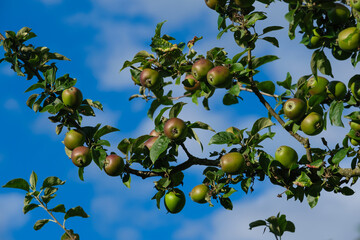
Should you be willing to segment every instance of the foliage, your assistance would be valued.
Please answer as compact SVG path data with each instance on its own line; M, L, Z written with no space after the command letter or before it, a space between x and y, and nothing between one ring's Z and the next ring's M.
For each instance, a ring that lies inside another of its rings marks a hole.
M331 63L325 53L328 48L337 60L350 59L354 68L360 59L359 54L358 29L352 29L353 33L341 39L340 43L354 45L356 49L346 49L339 44L338 36L342 30L355 26L359 21L359 13L354 9L346 17L336 21L331 10L335 8L335 1L330 0L310 1L285 0L288 8L285 18L289 22L288 33L290 39L294 39L296 34L302 34L301 44L313 50L309 71L294 82L289 72L284 81L263 81L257 78L262 66L279 59L275 55L253 56L253 50L265 41L279 48L279 41L274 37L274 32L284 27L274 26L267 19L267 12L256 11L256 4L273 4L274 0L258 0L255 5L243 7L236 1L216 1L210 7L218 13L218 38L227 33L233 34L234 40L241 50L231 58L223 48L215 47L205 53L198 53L195 49L195 44L203 38L195 37L186 44L166 34L162 34L163 21L157 25L150 44L151 52L140 50L131 60L125 61L121 70L130 68L131 76L140 93L131 96L129 100L139 98L149 102L148 117L153 120L155 130L158 134L150 147L147 143L151 136L147 134L133 138L126 138L117 143L117 148L127 162L120 177L126 186L130 188L131 174L143 178L156 177L155 186L157 192L153 198L160 209L160 200L172 190L180 188L184 177L183 171L195 165L203 166L204 184L210 188L205 199L211 207L214 199L227 209L233 209L231 195L239 188L246 193L253 190L254 182L269 179L271 183L285 188L287 199L306 200L311 208L315 207L323 190L352 196L351 185L355 184L360 175L359 162L360 153L355 143L360 141L360 130L352 128L333 149L328 146L326 139L322 138L323 146L312 147L304 129L316 129L307 134L316 135L326 130L327 119L333 126L344 127L343 118L345 108L350 113L344 117L355 123L360 123L360 114L357 110L360 104L360 75L353 76L350 80L346 92L336 93L326 85L316 86L318 79L333 77ZM5 53L0 62L6 61L17 74L37 81L25 92L36 92L29 96L26 104L36 112L48 112L50 121L57 123L56 134L60 133L64 127L68 130L77 129L86 135L85 145L90 148L93 162L102 170L106 162L107 149L111 144L104 136L119 129L111 126L82 126L83 117L95 116L94 107L103 111L102 103L85 98L79 106L66 106L62 99L62 92L76 84L76 79L67 74L57 77L56 60L70 60L63 55L51 52L47 47L36 47L27 42L36 36L27 26L17 32L7 31L2 43ZM171 139L164 134L164 126L168 119L179 117L186 104L182 99L188 98L197 105L201 102L206 111L211 109L211 98L219 93L218 88L226 89L223 99L223 105L232 105L246 100L241 97L242 90L252 92L268 111L268 115L260 118L247 128L215 132L208 124L201 121L191 122L184 119L185 129L181 138ZM276 120L306 151L289 170L261 146L264 141L270 141L276 134L272 128ZM187 139L195 139L203 149L203 145L196 132L198 128L214 132L209 143L230 147L230 151L211 152L207 158L199 158L186 148ZM266 226L276 236L281 237L284 231L294 232L293 224L285 219L285 215L279 215L253 223L249 227ZM219 168L220 158L229 152L240 152L245 160L245 169L235 174L227 174ZM206 58L216 67L222 66L222 71L211 74L212 80L187 78L181 81L183 77L194 73L193 67L197 61ZM287 100L295 98L300 99L307 103L307 109L302 119L289 120L284 114L282 107ZM10 181L6 186L36 191L24 180L12 180L16 182L14 186ZM186 86L183 96L173 96L172 84ZM185 151L187 159L181 163L177 160L179 148ZM352 160L351 166L342 169L338 164L346 158ZM83 180L84 167L79 167L79 177ZM276 102L272 107L266 97L274 98ZM260 21L267 23L263 29L257 27ZM144 83L156 79L156 84L150 86ZM315 111L320 120L310 120ZM215 79L222 79L218 85L211 82ZM346 1L338 1L337 4L347 5ZM66 154L71 158L71 150L67 149ZM156 77L150 75L156 71ZM40 222L38 227L46 223Z

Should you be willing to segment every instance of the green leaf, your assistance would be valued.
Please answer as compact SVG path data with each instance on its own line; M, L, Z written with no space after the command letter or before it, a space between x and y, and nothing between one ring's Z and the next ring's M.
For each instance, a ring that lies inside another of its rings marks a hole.
M341 102L333 101L330 106L329 115L330 120L331 124L337 126L344 127L344 124L343 124L341 119L344 108L343 102Z
M44 82L39 82L37 83L36 83L32 85L27 89L26 88L25 93L39 88L44 88Z
M64 204L60 204L55 207L49 210L49 211L56 212L66 213L66 210Z
M230 105L237 104L239 102L237 97L231 94L227 93L226 93L223 98L223 104L226 105Z
M120 130L114 127L107 125L105 125L105 126L101 128L95 133L93 138L96 140L100 139L103 136L112 132L120 131Z
M183 102L179 102L177 103L172 107L171 108L169 114L169 118L174 118L178 116L182 109L184 105L185 105L187 104Z
M64 221L65 220L71 217L76 217L76 216L80 217L87 218L90 216L86 214L86 213L81 206L77 206L77 207L72 208L67 211L64 217Z
M267 55L262 57L256 58L254 59L252 63L252 68L255 69L261 66L262 65L276 60L279 59L277 56L271 55Z
M70 229L61 236L61 240L74 240L72 239L78 240L80 239L78 234L75 234L73 230L71 229ZM68 233L70 233L71 237L69 237Z
M39 95L40 94L33 94L30 96L29 97L26 102L26 104L31 110L33 107L33 105Z
M123 176L122 180L124 185L128 188L130 188L131 180L131 175L128 173L127 173Z
M233 141L234 139L234 134L227 132L217 132L210 140L209 145L214 144L227 144Z
M14 179L10 181L1 187L6 188L15 188L24 190L29 192L30 187L27 181L21 178L16 178L18 179Z
M301 174L294 182L294 184L302 187L310 187L312 184L312 182L310 178L305 172L301 172Z
M257 120L256 121L253 126L251 131L251 135L254 135L263 129L271 126L276 125L268 118L262 117L264 118L261 118Z
M345 149L341 149L338 151L336 153L332 159L332 163L334 164L338 164L346 157L347 153L350 149L351 148L343 148Z
M206 130L209 130L214 132L216 131L207 124L199 121L192 123L187 126L190 128L198 128Z
M245 15L245 20L247 20L246 25L246 26L250 26L249 27L253 25L259 20L263 20L267 18L267 17L264 12L254 12L248 15Z
M341 193L346 196L350 196L354 194L355 193L354 190L353 190L350 188L346 186L342 188L341 189Z
M279 43L277 39L274 37L266 37L262 38L262 39L268 42L277 47L279 47Z
M275 92L275 84L271 81L265 81L258 83L257 86L260 91L273 95Z
M35 223L33 227L36 231L40 229L51 220L47 219L42 219L40 220L39 220Z
M233 205L230 199L228 198L221 197L220 199L220 203L224 208L228 210L232 210L233 209Z
M284 87L286 89L291 90L292 82L292 78L289 72L287 72L287 74L286 78L283 82L279 82L279 80L277 83L278 85Z
M328 75L332 77L333 77L331 65L330 61L328 59L323 51L320 51L317 56L317 66L319 70L322 74Z
M228 192L227 192L221 197L226 198L228 198L234 193L238 191L233 188L230 188Z
M280 30L284 28L281 26L270 26L263 29L263 34L273 31Z
M38 205L33 203L31 204L25 205L23 208L23 213L25 214L30 211L40 206Z
M156 110L161 104L159 100L157 99L156 99L152 102L147 114L148 116L151 120L153 119L153 115Z
M48 188L46 187L51 187L59 185L61 185L65 184L65 181L63 181L57 177L53 176L51 177L47 177L43 182L41 189Z
M257 220L255 221L250 223L249 226L250 230L253 228L261 226L266 226L266 221L262 220Z
M30 186L32 190L36 190L36 186L38 178L35 172L33 170L29 180Z
M161 35L161 29L163 25L166 21L164 21L159 23L158 23L155 30L155 34L154 37L159 37L160 39Z
M307 200L310 207L313 208L317 205L319 199L319 195L315 196L313 196L309 194L307 196Z
M170 139L163 135L157 138L159 139L156 140L151 148L150 153L150 158L153 163L155 163L155 162L162 153L167 150L168 146L168 145L171 141Z

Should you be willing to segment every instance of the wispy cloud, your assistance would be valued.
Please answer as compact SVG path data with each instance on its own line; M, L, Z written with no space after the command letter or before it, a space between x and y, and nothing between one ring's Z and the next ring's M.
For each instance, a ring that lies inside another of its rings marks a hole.
M13 98L9 98L11 99L7 99L4 104L4 108L7 110L12 111L19 111L20 109L20 108L19 104L17 100Z

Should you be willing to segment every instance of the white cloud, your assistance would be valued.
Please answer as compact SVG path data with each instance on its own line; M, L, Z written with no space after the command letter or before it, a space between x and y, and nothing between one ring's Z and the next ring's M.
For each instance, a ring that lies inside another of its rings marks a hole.
M18 101L16 99L10 98L11 99L7 99L4 104L4 108L11 111L16 111L20 110L20 107Z
M285 233L283 238L290 239L330 239L334 240L349 239L355 239L358 235L356 231L360 221L357 216L360 209L357 200L358 193L350 197L346 197L339 194L327 193L322 193L318 205L312 209L307 205L306 200L302 203L296 202L292 200L280 199L276 195L283 191L272 187L265 192L257 196L249 195L242 196L242 200L234 203L234 211L228 211L221 209L198 220L188 220L183 222L178 231L174 233L174 239L199 239L199 235L203 239L223 239L234 240L239 238L248 240L265 239L272 239L273 237L268 231L262 236L263 228L261 227L249 230L248 224L253 221L260 219L265 219L280 212L286 215L288 220L292 221L296 227L295 233ZM360 190L358 186L356 189Z
M140 231L137 230L137 229L129 227L124 227L117 230L117 238L115 238L119 240L128 239L137 240L142 239Z
M51 137L53 140L58 139L59 136L55 133L56 124L52 123L48 118L48 115L44 114L39 115L39 113L38 113L35 120L33 122L31 129L33 133L37 135L41 134L45 134Z
M3 64L0 68L0 73L8 77L15 76L16 76L16 73L10 68L10 64L9 63L7 64Z
M1 239L8 240L14 239L13 238L11 233L15 231L25 225L28 220L28 216L23 214L22 210L24 197L19 194L1 194L0 197L0 233Z

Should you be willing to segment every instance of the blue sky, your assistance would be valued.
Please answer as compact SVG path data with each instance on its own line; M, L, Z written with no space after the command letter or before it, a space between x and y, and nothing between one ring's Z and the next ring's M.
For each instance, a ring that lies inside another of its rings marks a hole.
M79 233L82 239L114 240L127 239L193 239L272 239L268 233L262 234L262 229L248 230L248 223L254 220L266 218L279 212L285 213L297 228L295 234L285 234L286 239L354 239L360 235L357 229L360 224L358 217L360 210L358 191L351 198L324 192L316 208L311 210L307 204L276 198L284 190L266 183L256 182L254 193L246 195L240 191L233 195L234 211L227 211L217 204L213 207L193 203L189 197L183 211L176 215L166 214L164 207L159 211L151 197L156 193L153 187L153 179L142 180L133 176L131 190L127 189L118 178L109 178L92 163L85 171L85 181L81 182L77 176L77 169L65 155L62 141L65 134L55 135L55 125L49 122L46 114L36 114L26 106L25 102L30 94L24 92L33 82L29 82L13 73L8 64L0 64L0 77L3 89L0 100L2 139L0 146L0 185L4 184L11 179L20 177L28 179L33 169L38 175L40 182L48 176L57 176L67 181L61 188L53 204L64 203L67 208L81 205L91 217L87 219L74 218L67 221L67 226ZM9 30L17 31L24 26L31 27L38 36L33 42L36 46L45 46L70 58L71 62L59 63L59 75L67 73L78 79L77 87L82 90L84 97L103 102L105 112L97 112L97 118L84 119L84 125L93 125L99 122L119 128L120 132L107 135L114 146L125 137L136 137L150 132L154 124L145 116L149 105L138 99L128 102L128 98L139 90L131 83L129 71L118 72L124 61L130 59L140 50L150 50L148 46L157 23L167 19L162 31L184 42L198 35L205 38L195 46L199 53L203 53L215 46L222 47L232 56L242 50L234 44L231 35L225 35L220 41L216 40L216 13L207 8L202 0L185 0L181 1L165 0L152 1L142 0L127 1L123 0L5 0L0 3L0 33ZM48 218L39 208L26 215L22 214L23 192L9 189L0 189L0 240L42 239L58 239L62 232L57 225L50 223L38 232L31 228L37 219ZM208 112L197 106L187 105L179 117L191 121L199 120L209 123L215 130L221 131L230 126L241 128L250 128L255 120L268 114L250 93L241 93L245 101L230 107L221 106L222 91L218 91L210 103L213 111ZM312 52L297 44L300 40L288 41L286 29L277 33L282 48L278 49L265 42L256 50L255 55L274 54L280 56L279 60L263 68L263 73L258 76L259 80L284 81L287 72L291 73L294 79L311 72L309 63ZM273 154L278 145L290 145L304 155L302 147L285 133L277 124L278 135L271 141L267 141L263 146ZM345 82L358 71L347 61L333 64L335 79ZM186 171L183 190L186 194L203 180L200 166ZM286 9L282 3L270 7L269 17L274 25L286 26L284 15ZM206 157L208 152L222 147L206 146L212 134L200 130L199 134L206 147L204 153L191 141L187 143L190 151ZM331 128L322 134L333 147L349 129ZM319 139L312 139L312 146L321 146ZM181 95L182 89L178 88L174 92ZM344 160L344 168L349 163Z

